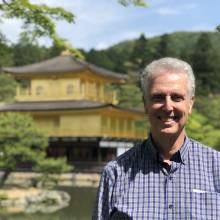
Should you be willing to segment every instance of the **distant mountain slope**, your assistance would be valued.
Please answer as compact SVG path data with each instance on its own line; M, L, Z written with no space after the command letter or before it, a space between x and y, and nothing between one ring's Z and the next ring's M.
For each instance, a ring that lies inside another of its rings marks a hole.
M159 36L150 38L146 38L142 33L138 39L123 41L104 50L95 50L93 49L86 53L85 56L87 61L114 71L125 73L139 73L150 61L163 57L176 57L185 60L191 64L194 70L197 80L197 92L202 95L213 94L220 94L220 32L175 32L170 34L166 34Z
M110 47L104 50L95 50L93 49L86 53L86 57L87 61L91 62L98 65L114 70L124 70L127 72L125 67L123 66L128 60L132 62L133 61L128 59L130 58L136 43L138 39L130 40L121 42ZM193 51L195 45L199 37L203 33L207 33L209 37L212 44L213 52L220 51L220 32L175 32L168 35L167 48L168 53L167 56L180 57L184 54L189 56ZM157 49L157 47L161 40L162 36L156 36L158 37L147 38L148 42L148 47L154 54ZM154 58L152 55L152 59Z

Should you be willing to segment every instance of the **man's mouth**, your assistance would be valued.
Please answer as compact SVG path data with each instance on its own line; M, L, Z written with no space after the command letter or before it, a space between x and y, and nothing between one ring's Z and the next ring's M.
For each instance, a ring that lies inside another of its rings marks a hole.
M175 121L179 118L177 116L173 116L165 117L159 116L158 118L163 122L170 122Z

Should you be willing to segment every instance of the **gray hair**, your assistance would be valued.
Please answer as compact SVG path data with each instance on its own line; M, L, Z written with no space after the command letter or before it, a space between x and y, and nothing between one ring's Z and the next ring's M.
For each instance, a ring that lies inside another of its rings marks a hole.
M147 65L141 75L141 86L143 94L145 99L147 98L150 83L154 76L162 74L165 72L168 72L180 74L184 74L187 76L188 82L188 93L191 98L195 95L195 78L191 66L187 63L186 62L179 59L167 57L166 58L162 58L158 60L156 60Z

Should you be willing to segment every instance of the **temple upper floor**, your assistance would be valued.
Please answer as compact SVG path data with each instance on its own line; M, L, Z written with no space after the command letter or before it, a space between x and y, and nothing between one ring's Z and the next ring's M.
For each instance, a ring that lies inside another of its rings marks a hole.
M71 56L60 56L39 63L18 67L14 67L4 68L3 71L10 74L19 82L16 91L16 101L37 101L82 100L99 101L97 102L117 104L117 96L114 90L110 89L109 85L124 83L127 78L126 75L115 73L88 63L84 61L77 60Z
M104 103L108 103L117 104L118 100L117 99L117 95L115 91L111 91L108 87L109 84L101 80L96 79L89 76L85 74L78 77L74 76L67 78L64 77L60 78L34 78L27 80L21 80L17 87L16 96L16 101L38 101L71 100L87 100L96 101Z

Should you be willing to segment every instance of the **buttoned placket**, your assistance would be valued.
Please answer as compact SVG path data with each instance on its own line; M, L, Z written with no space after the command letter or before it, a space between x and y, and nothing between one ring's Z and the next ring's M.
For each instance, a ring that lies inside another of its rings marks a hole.
M175 219L174 212L175 214L175 194L174 196L175 190L175 177L175 171L176 173L180 165L180 163L177 163L173 161L171 165L170 171L169 171L163 167L163 172L165 175L165 195L165 208L164 219Z

